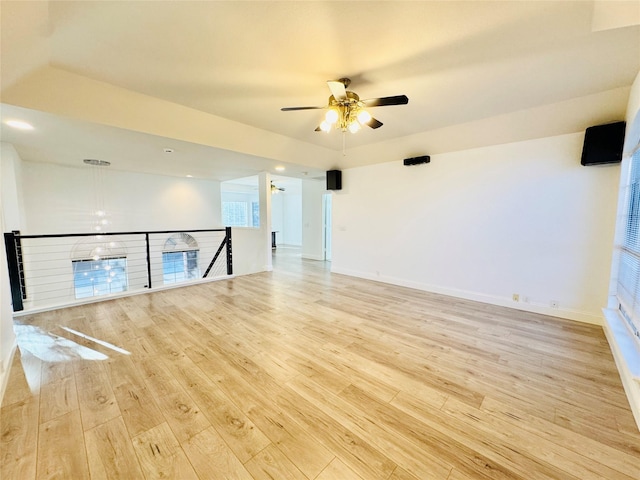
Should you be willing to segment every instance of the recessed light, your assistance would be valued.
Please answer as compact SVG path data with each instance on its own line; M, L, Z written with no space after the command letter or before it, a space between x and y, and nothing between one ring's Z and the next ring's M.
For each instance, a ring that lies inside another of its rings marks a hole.
M285 169L285 167L283 166L276 166L275 169L277 171L284 171Z
M189 175L186 175L187 178L193 178L193 175L187 174Z
M7 125L17 129L26 130L33 130L34 128L32 125L24 121L16 120L9 120L5 122Z

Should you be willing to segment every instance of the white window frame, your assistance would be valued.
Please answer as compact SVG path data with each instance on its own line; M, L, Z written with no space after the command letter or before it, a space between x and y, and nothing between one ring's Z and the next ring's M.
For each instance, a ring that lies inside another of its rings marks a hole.
M612 281L614 291L608 307L618 310L635 342L640 346L640 201L640 142L631 156L625 159L622 166L619 203L616 230L616 236L612 274Z

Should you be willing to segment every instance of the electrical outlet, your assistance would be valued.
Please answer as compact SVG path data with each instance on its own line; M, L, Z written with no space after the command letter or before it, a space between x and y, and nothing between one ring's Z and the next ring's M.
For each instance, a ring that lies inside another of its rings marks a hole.
M512 300L515 302L519 302L519 294L515 293L513 294L512 295Z
M556 300L551 300L550 302L550 306L553 308L559 308L559 302Z
M525 303L530 303L530 298L527 296L523 296L522 301Z

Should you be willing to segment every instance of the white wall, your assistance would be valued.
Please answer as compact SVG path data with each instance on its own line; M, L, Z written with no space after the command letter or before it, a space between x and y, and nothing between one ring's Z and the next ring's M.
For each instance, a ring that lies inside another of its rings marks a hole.
M0 146L0 225L2 229L2 233L21 229L21 214L22 206L19 186L21 177L21 169L22 161L12 145L3 142ZM0 402L2 398L8 377L11 358L16 344L16 340L13 328L13 317L11 293L5 252L4 235L0 244Z
M13 145L4 142L0 144L1 186L1 193L4 215L5 227L11 230L20 230L23 225L22 218L24 216L23 207L23 201L21 189L22 179L22 161Z
M266 257L267 251L270 256L270 242L268 245L268 251L265 242L265 229L261 228L240 228L232 228L233 275L243 275L255 273L263 271L270 271L273 267L267 264Z
M4 234L0 242L0 347L0 403L1 403L9 373L11 360L16 343L16 338L13 329L13 317L11 293L5 251ZM0 225L5 233L6 228L0 202Z
M333 193L333 248L332 271L476 300L601 324L601 307L606 304L609 270L614 229L619 166L585 167L580 165L583 134L573 134L432 156L430 164L406 167L399 161L343 171L343 191ZM520 303L512 302L513 293L520 294ZM557 302L559 308L551 308L551 301Z
M315 180L303 180L302 185L302 258L317 260L324 260L323 243L323 194L326 193L324 181Z
M96 204L96 196L103 198L104 208L109 213L109 231L163 230L221 228L220 182L191 178L180 178L118 171L109 167L103 167L101 172L103 188L101 192L96 192L94 186L94 167L82 166L75 168L29 162L23 162L23 190L26 224L23 233L34 234L90 232L92 226L90 215Z
M272 230L278 232L276 236L278 245L302 246L302 198L300 193L281 192L272 195Z

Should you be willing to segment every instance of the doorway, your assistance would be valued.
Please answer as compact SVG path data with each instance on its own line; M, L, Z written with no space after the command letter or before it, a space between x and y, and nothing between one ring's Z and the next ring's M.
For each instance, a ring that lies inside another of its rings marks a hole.
M332 251L331 235L332 213L332 194L323 194L323 200L322 204L323 210L323 245L324 261L331 261Z

